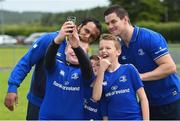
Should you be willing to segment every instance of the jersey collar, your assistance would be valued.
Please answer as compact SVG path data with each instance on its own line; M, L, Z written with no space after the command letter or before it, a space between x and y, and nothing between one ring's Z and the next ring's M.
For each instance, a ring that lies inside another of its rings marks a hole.
M139 31L139 27L135 26L134 27L133 34L131 38L130 43L132 43L136 41L138 36ZM121 42L122 47L123 46L125 46L125 44L123 40Z

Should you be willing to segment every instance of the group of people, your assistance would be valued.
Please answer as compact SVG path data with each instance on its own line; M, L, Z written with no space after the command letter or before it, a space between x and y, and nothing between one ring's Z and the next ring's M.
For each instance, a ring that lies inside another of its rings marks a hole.
M176 66L168 50L168 47L166 41L162 35L149 29L131 25L128 13L124 8L118 5L111 5L104 13L104 18L108 28L109 34L102 34L101 25L99 21L91 18L87 18L82 21L78 27L70 21L65 22L59 31L46 34L38 39L16 65L11 74L8 81L8 91L4 103L7 108L12 111L14 110L14 105L18 99L17 90L20 85L33 66L35 66L31 82L30 90L27 96L28 100L27 116L26 120L57 120L84 119L88 120L92 119L97 120L166 120L176 120L180 119L180 80L177 75L176 70ZM89 44L99 39L99 53L88 58L88 52Z

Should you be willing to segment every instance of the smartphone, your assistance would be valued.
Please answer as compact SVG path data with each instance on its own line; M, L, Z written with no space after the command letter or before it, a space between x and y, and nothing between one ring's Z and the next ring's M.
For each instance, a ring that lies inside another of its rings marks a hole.
M75 25L76 21L76 17L74 16L68 16L67 19L67 21L72 21Z
M67 21L70 21L74 23L75 25L76 21L76 17L74 16L68 16L67 19ZM69 31L69 33L72 33L74 31Z

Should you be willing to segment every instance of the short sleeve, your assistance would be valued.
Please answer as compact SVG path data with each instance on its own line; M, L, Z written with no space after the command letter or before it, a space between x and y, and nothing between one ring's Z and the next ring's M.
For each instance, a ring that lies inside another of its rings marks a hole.
M132 64L129 64L129 67L130 75L135 92L136 91L140 88L144 86L141 79L140 78L139 72L137 70Z
M147 42L144 42L146 51L147 52L150 54L154 61L163 56L169 53L167 44L165 38L160 34L156 32L152 31L147 31L149 32L145 37L144 41L145 41Z

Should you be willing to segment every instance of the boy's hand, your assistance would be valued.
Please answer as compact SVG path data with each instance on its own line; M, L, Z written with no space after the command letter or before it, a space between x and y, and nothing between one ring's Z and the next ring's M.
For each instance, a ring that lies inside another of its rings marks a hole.
M73 30L73 32L69 37L69 41L70 45L74 48L76 48L80 46L80 40L76 26Z
M103 70L101 71L106 71L108 67L109 67L111 63L106 59L100 59L100 68L99 69Z

